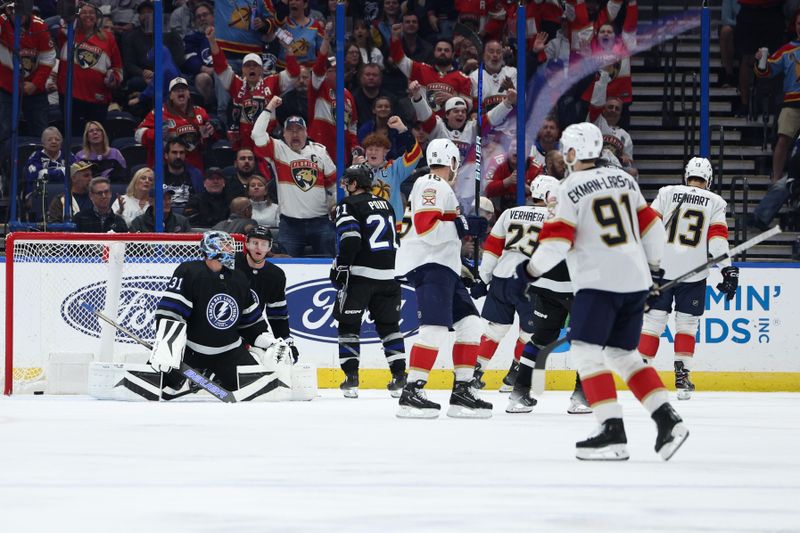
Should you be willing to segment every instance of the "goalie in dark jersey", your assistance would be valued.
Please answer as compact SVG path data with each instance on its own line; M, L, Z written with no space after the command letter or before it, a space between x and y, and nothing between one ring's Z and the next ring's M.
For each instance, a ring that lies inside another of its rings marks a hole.
M399 243L393 209L387 201L371 194L372 172L365 166L351 166L345 170L341 184L349 195L337 206L336 219L338 254L331 269L330 278L338 293L333 315L339 322L338 333L340 363L347 379L340 385L345 397L354 398L358 396L359 377L360 335L363 312L369 310L382 344L393 377L387 388L393 397L399 397L406 382L404 340L399 328L401 297L400 283L394 277L395 255Z
M264 371L265 367L274 367L275 363L290 356L289 346L281 339L275 339L270 332L245 275L234 269L234 241L227 233L220 231L209 231L203 234L199 247L205 259L186 262L176 268L156 309L157 334L149 364L158 372L163 373L163 391L158 391L162 399L170 399L192 391L181 374L174 371L182 361L207 375L229 390L241 389L245 393L238 395L239 400L254 399L278 387L289 387L288 383L272 383L274 377Z

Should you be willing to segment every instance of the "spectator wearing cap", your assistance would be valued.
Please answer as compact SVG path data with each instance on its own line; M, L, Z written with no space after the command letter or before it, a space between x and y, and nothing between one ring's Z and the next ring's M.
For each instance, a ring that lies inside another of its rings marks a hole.
M70 183L71 205L71 212L73 215L82 210L92 209L92 204L89 193L89 184L92 178L93 163L86 161L79 161L72 164L70 168L71 178ZM47 222L64 222L64 211L65 205L63 192L53 199L48 208L47 217Z
M169 82L169 96L162 109L164 138L177 137L181 139L187 148L186 162L202 171L204 168L203 153L218 137L215 126L211 122L207 113L203 108L192 104L187 80L178 76ZM152 110L140 124L135 133L136 140L147 148L147 165L153 167L156 149L155 144L155 114Z
M130 227L135 218L145 213L150 204L152 196L152 191L154 187L154 173L150 168L144 167L137 171L131 179L126 190L125 194L117 197L112 205L112 210L118 215L122 217ZM175 190L171 190L173 195Z
M287 54L290 50L301 65L312 66L322 46L323 38L326 34L324 24L320 20L306 16L306 10L308 6L308 0L288 0L289 15L283 20L281 28L289 32L293 38L289 46L281 49L278 57L280 66L286 64ZM329 55L326 50L325 55Z
M25 163L24 186L22 192L24 198L32 192L37 181L46 179L50 183L64 183L65 177L64 156L62 152L63 137L56 127L48 127L42 132L41 137L42 148L32 153ZM68 151L66 155L68 163L72 164L76 158ZM9 121L9 117L3 117L0 121Z
M407 145L407 151L399 158L386 161L391 146L388 137L381 133L371 133L364 140L365 156L354 159L354 164L363 163L367 165L373 176L372 194L388 201L394 210L396 223L402 221L405 203L401 191L401 185L414 171L422 155L421 149L401 119L397 116L392 116L388 122L390 128L404 138Z
M206 172L202 190L190 197L183 213L188 219L193 227L210 228L228 218L230 201L225 190L225 177L220 168L212 167Z
M153 47L153 22L154 10L153 3L148 0L144 0L136 6L138 24L131 30L125 33L121 40L121 51L124 64L125 77L127 81L127 87L129 91L142 92L148 84L152 82L154 75L154 58L147 55ZM164 33L164 43L169 51L174 64L179 65L183 63L183 45L180 37L176 34L169 32Z
M279 231L279 240L289 255L297 257L305 255L305 246L310 244L315 254L334 256L335 229L329 215L335 206L336 167L323 145L308 141L305 121L300 117L289 117L284 124L284 140L272 139L265 130L274 111L281 103L280 97L273 97L257 120L253 132L256 156L268 159L276 173L278 198L281 209Z
M172 207L172 200L175 194L172 189L162 188L163 200L163 218L164 232L169 233L187 233L191 228L188 219L182 215L173 212ZM149 191L149 204L144 213L138 216L130 223L130 232L155 232L155 188L151 187Z
M252 218L257 221L259 225L271 227L279 227L280 208L278 204L272 202L267 193L267 184L265 178L260 175L256 174L250 177L247 191L247 195L251 202L252 208Z
M95 121L88 121L85 126L82 149L75 155L76 159L94 161L96 172L100 175L116 181L126 181L128 176L127 164L124 157L118 149L110 147L109 140L103 125Z
M308 97L310 125L308 131L309 137L325 146L329 155L332 160L336 158L336 141L337 137L335 112L336 100L336 68L335 57L328 58L329 46L328 36L325 37L311 72L311 78ZM344 92L344 121L345 163L349 163L351 151L357 144L357 114L355 102L352 94L345 87Z
M245 234L252 228L259 224L252 218L253 208L250 199L245 197L236 197L231 200L229 208L230 212L227 219L216 224L212 229L224 231L228 233L238 233Z
M293 86L300 73L300 67L291 51L287 57L287 68L280 73L264 77L262 58L259 54L252 53L245 55L242 64L242 77L235 75L216 41L214 27L208 26L206 32L213 58L213 67L222 86L228 91L233 103L232 121L227 135L234 149L245 148L253 148L251 135L253 124L272 96L283 93Z
M434 46L433 57L433 65L411 60L406 56L402 46L402 40L403 28L402 24L395 24L392 28L391 57L395 64L410 81L417 81L425 90L425 94L428 100L428 106L433 110L438 112L442 109L447 100L454 96L461 96L465 102L471 98L472 89L470 79L464 74L454 68L454 46L451 40L445 39L438 39ZM425 120L418 115L418 120Z
M92 206L87 209L82 209L73 216L73 221L76 225L76 231L88 233L100 233L113 232L120 233L127 232L128 228L123 218L112 211L111 206L112 191L110 181L104 177L94 177L89 184L89 195Z
M56 62L56 55L47 25L43 20L35 16L21 15L20 43L22 54L20 75L22 92L21 107L26 120L20 133L38 137L47 126L47 104L46 82ZM10 59L13 55L15 30L14 25L13 4L6 4L6 12L0 15L0 55L3 59L0 63L0 118L0 150L4 150L6 141L11 137L11 126L13 82L13 68Z
M91 120L103 123L107 117L108 107L112 100L112 90L118 88L123 79L123 68L121 55L114 35L100 28L98 17L100 10L89 2L81 2L74 34L75 47L74 52L74 70L72 102L72 112L73 136L82 136L84 124ZM62 28L58 38L60 65L57 84L62 110L65 102L67 62L66 28Z
M201 171L186 162L187 146L179 137L169 139L166 143L164 153L165 163L164 167L163 182L164 187L171 189L175 194L172 199L172 209L181 214L186 206L191 195L203 190L204 177Z

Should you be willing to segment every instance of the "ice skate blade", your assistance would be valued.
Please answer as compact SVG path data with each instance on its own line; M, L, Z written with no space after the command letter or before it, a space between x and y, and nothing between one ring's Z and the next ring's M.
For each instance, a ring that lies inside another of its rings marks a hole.
M628 460L630 456L626 444L613 444L598 448L576 448L576 458L580 460L593 461L619 461Z
M661 457L664 461L668 461L677 451L689 436L689 431L683 423L678 423L673 428L671 432L672 440L664 444L658 452Z
M677 392L677 399L680 400L687 400L691 399L692 394L691 390L682 389L678 389Z
M471 418L484 419L491 418L492 414L491 409L472 409L467 407L456 405L450 405L447 414L448 417L457 418Z
M571 402L570 406L567 411L568 414L590 414L594 411L590 407L576 402Z
M342 389L343 394L345 398L354 398L352 399L358 398L358 389L356 388L352 388L350 389Z
M523 413L529 413L533 411L533 406L529 406L516 403L512 404L510 403L506 408L505 412L510 414Z
M422 409L401 405L396 414L397 418L420 419L431 419L438 418L439 414L439 409L431 409L433 408Z
M499 392L504 393L509 393L513 391L513 385L502 384L499 389Z

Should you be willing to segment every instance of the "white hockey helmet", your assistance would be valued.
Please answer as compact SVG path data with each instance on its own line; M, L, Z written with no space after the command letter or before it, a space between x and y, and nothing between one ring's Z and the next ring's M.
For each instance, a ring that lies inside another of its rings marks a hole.
M557 178L547 175L539 175L532 180L530 187L531 195L532 199L547 202L549 197L553 196L560 182Z
M709 160L701 157L693 157L687 164L685 168L684 180L684 184L686 184L689 178L699 178L706 181L707 186L711 184L713 179L713 169Z
M560 139L561 147L561 152L564 157L565 162L570 170L576 161L589 160L596 159L600 157L603 147L603 137L599 128L594 124L587 122L569 125L563 132ZM568 155L570 150L575 150L575 157L570 162Z
M430 140L426 150L426 158L429 166L440 165L450 168L455 173L458 169L460 165L460 154L458 149L453 142L448 139L442 138Z

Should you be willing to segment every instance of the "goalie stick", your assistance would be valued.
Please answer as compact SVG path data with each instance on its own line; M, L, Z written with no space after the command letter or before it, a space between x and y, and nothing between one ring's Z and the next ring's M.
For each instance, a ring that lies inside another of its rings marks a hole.
M198 386L209 393L216 398L226 403L234 403L237 401L233 393L224 388L205 377L202 373L192 367L181 361L178 371L185 377ZM80 305L101 320L105 322L126 335L136 342L149 350L153 350L153 345L144 340L140 337L102 313L86 302L82 302Z
M732 248L727 252L711 259L663 285L655 287L652 291L657 292L669 289L709 267L725 259L732 258L742 252L782 232L780 226L776 226ZM532 382L532 390L534 395L540 395L544 392L545 384L545 377L544 372L547 359L552 352L569 341L569 329L566 335L541 349L536 358Z

